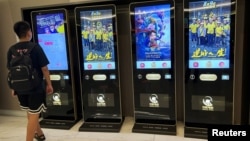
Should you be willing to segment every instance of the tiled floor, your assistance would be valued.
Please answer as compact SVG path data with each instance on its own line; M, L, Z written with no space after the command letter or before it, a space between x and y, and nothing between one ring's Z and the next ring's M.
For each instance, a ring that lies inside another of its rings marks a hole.
M56 129L52 129L44 128L43 130L46 136L46 141L206 141L202 139L191 138L187 138L183 137L183 127L179 126L178 125L177 136L169 135L148 134L142 133L133 133L131 132L133 124L133 118L131 117L126 117L120 132L118 133L91 132L85 132L81 131L79 132L79 128L82 124L84 122L80 121L69 130ZM25 139L26 125L26 117L18 116L6 116L2 115L1 117L0 115L0 141L24 141Z

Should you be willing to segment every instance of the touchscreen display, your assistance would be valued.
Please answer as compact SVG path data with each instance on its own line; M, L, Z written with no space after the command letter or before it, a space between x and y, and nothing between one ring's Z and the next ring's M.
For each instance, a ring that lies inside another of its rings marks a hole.
M231 34L231 21L232 23L231 14L232 14L231 5L232 5L231 0L220 0L210 1L204 0L198 1L190 1L188 4L188 18L185 19L188 21L187 29L188 27L188 39L185 40L188 42L189 54L189 68L199 68L204 69L209 68L224 69L230 67L230 50L231 44L230 46Z
M162 69L171 68L171 57L172 43L171 41L173 37L171 33L172 32L171 17L171 4L150 4L144 5L142 2L137 4L133 4L130 8L132 15L131 14L132 29L134 33L132 36L134 42L136 58L136 69Z
M89 70L112 70L116 69L115 56L116 58L115 51L115 24L115 12L114 7L110 6L105 7L101 7L95 6L97 7L90 7L92 8L87 7L79 8L76 9L76 17L79 22L80 30L78 34L78 39L80 39L79 45L81 49L82 58L83 64L83 69L88 71Z
M65 26L66 16L64 11L60 12L61 11L43 11L41 12L33 12L32 15L33 18L32 21L35 39L35 42L39 43L39 44L43 49L45 53L48 58L50 63L48 66L49 70L68 70L67 48L67 37L65 29L67 27Z

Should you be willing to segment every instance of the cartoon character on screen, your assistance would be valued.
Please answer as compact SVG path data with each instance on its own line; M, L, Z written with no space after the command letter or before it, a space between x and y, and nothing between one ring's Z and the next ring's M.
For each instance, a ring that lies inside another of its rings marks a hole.
M164 21L164 12L163 11L159 11L158 13L157 11L157 15L159 19L157 22L157 26L159 27L158 30L158 34L159 32L160 36L164 35L163 29L164 31L165 27L165 24L163 24L170 21Z
M48 25L50 33L57 33L56 26L56 22L54 18L50 18L52 19L48 19Z
M158 42L159 38L158 39L156 31L153 30L149 32L148 35L149 40L148 47L149 47L151 51L159 50Z
M146 37L144 30L146 28L145 15L142 11L138 10L138 14L136 16L135 25L136 39L137 41L135 42L140 43L144 43L145 41L145 35Z
M163 28L164 30L164 25L162 21L163 21L163 19L157 20L155 19L157 18L150 17L149 19L149 23L146 29L148 30L146 31L150 31L154 30L156 33L158 37L159 35L159 38L164 35Z
M152 30L157 31L157 24L155 19L151 17L149 19L149 23L147 27L147 30L152 31Z
M139 32L145 28L145 17L142 11L140 10L139 9L137 13L139 14L136 14L135 23L136 28L137 32Z
M45 27L44 30L45 35L46 34L50 34L50 32L49 27Z
M157 12L158 17L160 18L162 23L165 21L163 21L164 17L164 12L165 11L161 10Z
M55 25L53 24L49 26L50 33L57 33L57 30Z

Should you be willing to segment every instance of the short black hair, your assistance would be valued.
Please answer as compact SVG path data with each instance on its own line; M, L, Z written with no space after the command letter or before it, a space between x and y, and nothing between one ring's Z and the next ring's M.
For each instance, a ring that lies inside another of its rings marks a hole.
M27 33L31 28L30 29L30 24L28 22L24 21L19 21L15 23L13 28L14 30L14 31L19 38L25 37Z

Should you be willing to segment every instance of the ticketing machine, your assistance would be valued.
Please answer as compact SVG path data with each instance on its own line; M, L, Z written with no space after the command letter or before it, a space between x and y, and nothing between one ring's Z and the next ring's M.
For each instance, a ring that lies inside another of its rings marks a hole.
M78 44L79 50L82 86L82 96L84 123L79 129L79 131L92 131L115 132L119 132L123 121L121 106L120 83L119 69L118 58L118 54L116 20L116 9L115 5L109 4L111 5L101 5L78 7L75 8L75 12L77 31Z
M185 80L184 84L185 92L184 103L185 109L184 122L185 120L184 136L188 137L207 138L207 127L214 125L229 125L233 124L233 106L234 102L233 98L234 92L233 93L234 85L234 53L235 13L235 7L236 3L235 0L184 0L184 25L185 33L184 37L185 41L184 47L185 53Z
M134 115L135 123L132 130L134 132L148 133L165 134L169 134L176 135L176 119L175 96L175 75L174 52L174 1L170 0L166 1L142 2L134 2L129 5L130 12L132 49L133 71L134 104Z
M69 46L68 27L68 18L66 9L52 9L48 10L32 11L31 13L31 17L34 41L38 43L44 51L50 62L48 66L50 73L50 77L54 90L53 94L47 96L46 102L48 107L47 112L42 114L41 127L50 128L69 129L75 124L78 119L76 109L75 93L73 71L70 61L70 57L71 51Z

